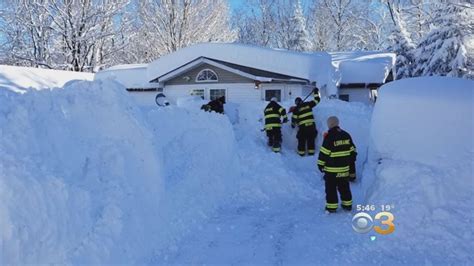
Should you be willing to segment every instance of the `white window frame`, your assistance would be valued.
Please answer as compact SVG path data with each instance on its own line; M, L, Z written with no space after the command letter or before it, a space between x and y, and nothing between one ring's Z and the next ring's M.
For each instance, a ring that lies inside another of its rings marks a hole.
M283 94L284 92L282 88L267 88L263 90L263 100L266 101L267 101L266 97L267 91L280 91L280 97L279 102L282 102L283 100L283 96L284 96Z
M205 69L204 69L200 71L199 72L196 76L195 81L195 82L200 83L216 82L220 81L219 80L217 73L211 69L207 68ZM214 74L216 78L216 80L207 79L205 80L198 80L198 78L203 72L207 72L206 71L210 72Z
M225 88L210 88L208 89L209 93L209 100L213 100L212 99L211 91L214 90L224 90L224 95L227 99L227 89Z

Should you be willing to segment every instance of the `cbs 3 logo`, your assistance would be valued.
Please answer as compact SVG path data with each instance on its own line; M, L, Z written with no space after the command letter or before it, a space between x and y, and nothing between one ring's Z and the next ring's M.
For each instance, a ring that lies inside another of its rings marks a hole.
M390 212L383 211L385 212L378 212L375 216L373 220L370 214L364 212L360 212L354 215L352 219L352 226L354 230L359 233L367 233L373 228L375 232L383 235L387 235L393 233L395 229L394 220L394 215ZM380 226L374 226L374 219L380 220L381 224L387 226L386 230Z

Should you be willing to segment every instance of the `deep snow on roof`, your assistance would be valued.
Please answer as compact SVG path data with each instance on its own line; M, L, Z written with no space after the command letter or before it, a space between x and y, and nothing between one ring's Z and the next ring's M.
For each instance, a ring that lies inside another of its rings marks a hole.
M231 43L202 43L183 48L170 54L163 56L149 64L148 71L148 81L153 80L200 57L204 57L250 67L280 74L286 75L318 82L319 85L327 84L333 70L331 66L331 57L327 52L309 53L297 52L279 49L274 49L255 46Z
M370 51L358 51L354 52L334 52L330 53L332 57L332 63L340 77L339 83L384 83L390 72L394 67L396 60L396 55L393 53Z
M49 89L57 87L63 87L64 84L72 80L92 80L95 74L89 73L68 71L45 69L30 67L22 67L16 66L0 65L0 89L6 89L21 93L31 89L41 90L42 89Z
M147 68L148 64L123 64L121 65L116 65L100 71L100 72L105 71L109 71L124 70L128 70L143 69Z
M148 64L126 64L122 65L117 65L103 70L96 73L94 79L97 80L108 79L112 79L117 81L123 85L128 88L147 88L149 85L147 78L147 70Z

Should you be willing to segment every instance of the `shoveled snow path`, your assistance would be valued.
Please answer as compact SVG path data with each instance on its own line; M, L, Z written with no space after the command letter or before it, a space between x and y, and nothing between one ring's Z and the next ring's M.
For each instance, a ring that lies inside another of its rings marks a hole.
M293 195L282 193L270 198L257 198L253 201L223 208L203 226L183 240L176 246L158 256L154 256L149 262L153 264L265 264L328 263L347 262L347 257L352 257L351 261L356 261L355 256L345 256L361 236L356 234L351 227L352 214L343 212L332 215L324 214L325 195L323 182L319 173L316 169L316 156L309 156L302 158L292 148L295 137L287 127L284 131L284 144L281 154L274 154L266 145L265 134L258 131L258 125L251 123L246 124L241 122L235 126L243 175L251 175L254 182L268 182L269 189L273 188L271 183L274 178L276 183L282 178L291 186L290 191L294 191ZM358 184L353 186L353 193L358 194ZM258 191L250 191L253 193L258 195ZM263 195L271 194L262 192Z

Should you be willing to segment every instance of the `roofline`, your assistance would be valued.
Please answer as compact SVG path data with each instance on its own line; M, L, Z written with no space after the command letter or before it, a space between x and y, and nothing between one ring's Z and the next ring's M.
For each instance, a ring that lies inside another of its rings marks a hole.
M206 63L230 72L247 78L256 81L266 82L270 82L274 80L277 81L282 81L286 79L268 78L269 77L256 76L234 68L225 65L215 61L211 58L200 56L191 61L172 70L163 75L160 76L148 82L151 83L160 83L165 82L177 76L181 73L191 69L199 64ZM294 78L286 80L292 82L302 82L309 83L309 80L305 79L301 79L294 77ZM274 74L279 74L278 72Z

